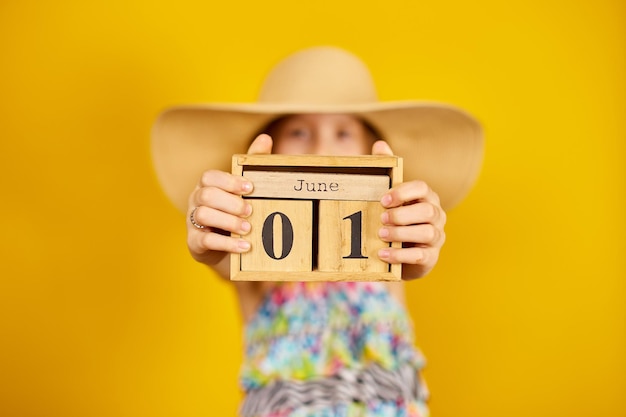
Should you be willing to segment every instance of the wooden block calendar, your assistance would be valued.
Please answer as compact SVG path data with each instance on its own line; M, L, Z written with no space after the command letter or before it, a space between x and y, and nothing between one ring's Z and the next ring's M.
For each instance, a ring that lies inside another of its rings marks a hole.
M252 206L252 214L248 220L252 226L250 233L244 237L251 242L251 249L248 253L231 255L231 281L399 281L401 277L401 264L390 265L378 259L377 252L383 247L401 247L400 243L387 243L378 238L378 231L382 225L380 219L383 210L380 199L391 187L402 182L402 159L394 156L343 156L291 155L234 155L232 161L232 174L243 176L254 184L254 191L244 197Z

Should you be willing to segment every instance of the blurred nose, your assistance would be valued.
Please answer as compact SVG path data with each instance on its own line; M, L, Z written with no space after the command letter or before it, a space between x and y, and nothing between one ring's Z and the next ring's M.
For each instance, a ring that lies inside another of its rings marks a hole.
M326 127L322 127L316 131L314 137L314 146L313 153L317 155L332 155L334 152L333 143L334 145L334 131L330 128Z

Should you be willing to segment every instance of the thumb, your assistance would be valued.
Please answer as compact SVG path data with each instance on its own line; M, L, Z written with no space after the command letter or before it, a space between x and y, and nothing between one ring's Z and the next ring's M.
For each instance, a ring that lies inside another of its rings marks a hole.
M387 155L392 156L393 152L387 142L386 142L382 140L378 140L372 145L372 149L371 154L374 155Z
M249 154L271 154L272 150L273 143L272 139L269 135L265 134L259 134L254 140L251 144L247 152Z

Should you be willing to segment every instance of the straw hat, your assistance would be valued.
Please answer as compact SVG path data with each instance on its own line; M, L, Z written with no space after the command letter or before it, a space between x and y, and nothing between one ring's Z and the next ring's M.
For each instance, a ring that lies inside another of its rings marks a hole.
M354 55L336 47L315 47L298 52L288 57L274 67L265 80L256 103L222 104L216 103L179 106L165 110L157 119L152 129L152 156L158 178L166 194L179 210L186 212L188 196L206 169L217 169L230 172L232 154L245 153L255 134L277 117L299 113L344 113L353 114L365 120L381 133L395 154L404 158L404 180L423 179L439 194L442 206L448 209L460 202L467 194L477 178L483 158L483 134L479 124L472 116L460 109L447 104L419 101L404 101L384 102L378 101L374 83L366 65Z

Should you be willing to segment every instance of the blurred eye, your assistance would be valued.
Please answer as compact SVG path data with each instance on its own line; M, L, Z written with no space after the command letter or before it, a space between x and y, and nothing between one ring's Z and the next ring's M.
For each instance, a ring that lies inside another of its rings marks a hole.
M292 128L294 129L290 129L287 133L287 136L291 138L305 139L309 137L309 133L306 129L300 128Z
M354 136L353 135L351 131L346 129L342 129L337 132L337 137L344 140L346 139L350 139Z

